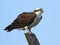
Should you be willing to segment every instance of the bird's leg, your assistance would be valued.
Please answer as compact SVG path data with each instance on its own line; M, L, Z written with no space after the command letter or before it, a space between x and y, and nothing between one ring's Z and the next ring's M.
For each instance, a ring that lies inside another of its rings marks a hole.
M25 26L26 33L31 33L31 30L27 27L29 26Z

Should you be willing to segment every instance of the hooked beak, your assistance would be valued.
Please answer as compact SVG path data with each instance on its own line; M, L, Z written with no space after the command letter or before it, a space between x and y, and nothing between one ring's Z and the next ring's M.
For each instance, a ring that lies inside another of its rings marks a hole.
M43 13L44 13L43 9L42 12Z

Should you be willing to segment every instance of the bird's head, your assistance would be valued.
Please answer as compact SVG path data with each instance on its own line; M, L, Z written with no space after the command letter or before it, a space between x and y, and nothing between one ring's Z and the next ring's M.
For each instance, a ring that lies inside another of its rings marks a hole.
M44 12L42 8L36 8L34 11L35 14L39 15L43 13Z

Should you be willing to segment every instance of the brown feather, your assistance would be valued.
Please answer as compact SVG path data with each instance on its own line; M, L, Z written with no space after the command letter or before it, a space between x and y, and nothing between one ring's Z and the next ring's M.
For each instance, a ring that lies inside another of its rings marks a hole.
M29 13L25 12L21 14L12 22L13 23L9 25L12 25L8 27L8 26L4 29L9 31L13 30L12 29L23 28L26 26L28 26L33 22L35 17L36 17L36 14L33 12L27 12Z
M17 17L17 21L19 22L21 28L26 27L24 26L29 26L34 20L34 19L36 16L33 12L29 13L25 13L25 12L21 14Z

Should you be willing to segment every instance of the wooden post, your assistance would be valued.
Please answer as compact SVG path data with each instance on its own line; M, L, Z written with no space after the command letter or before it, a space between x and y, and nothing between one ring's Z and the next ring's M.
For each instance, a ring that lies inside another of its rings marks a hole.
M35 34L33 33L25 33L25 36L27 40L29 45L40 45L38 40Z

